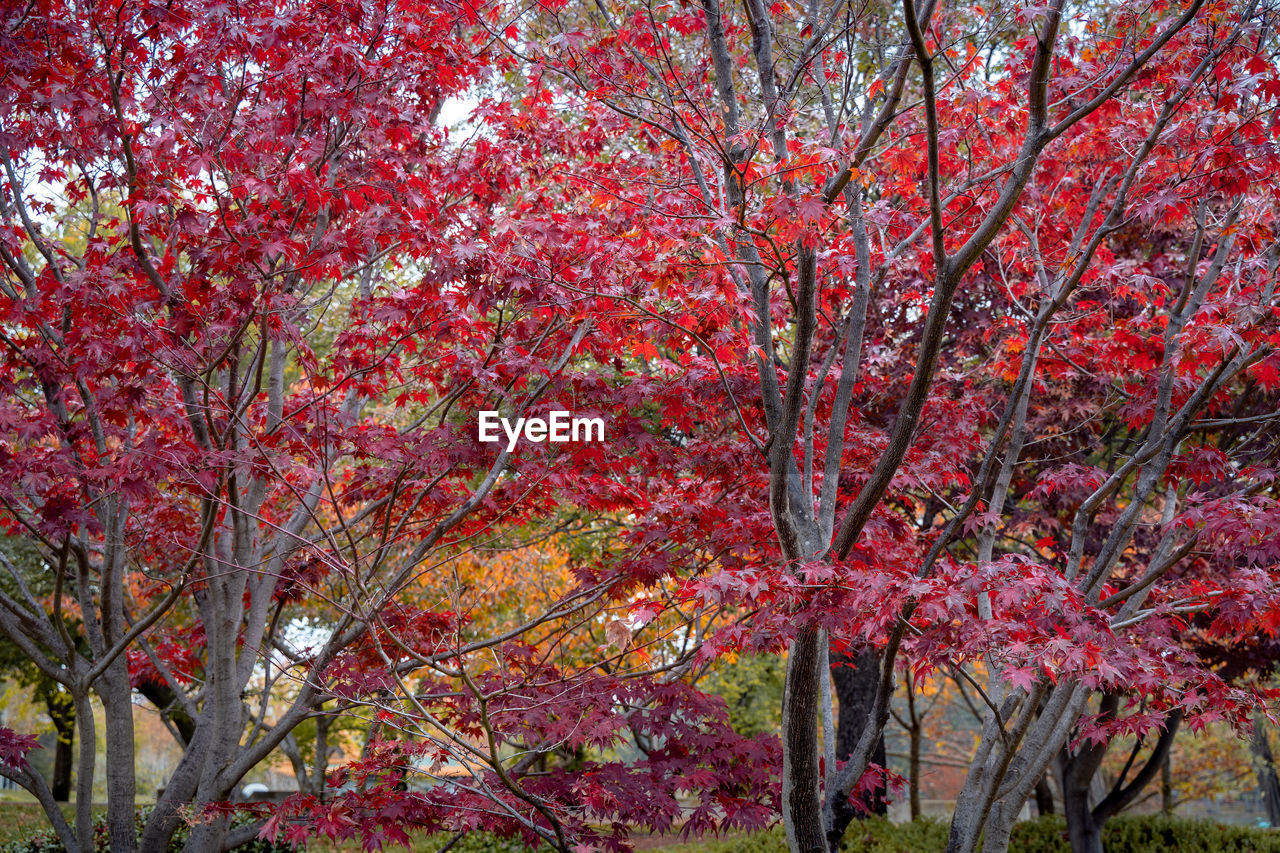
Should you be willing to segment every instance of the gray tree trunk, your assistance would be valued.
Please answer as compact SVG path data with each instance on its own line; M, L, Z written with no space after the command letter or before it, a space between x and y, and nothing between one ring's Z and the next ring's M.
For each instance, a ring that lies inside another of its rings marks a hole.
M107 819L112 852L131 853L137 850L135 751L132 694L127 665L127 657L122 653L99 680L98 692L103 702L106 742Z
M791 644L788 660L783 702L782 733L784 753L782 793L785 831L792 853L828 853L828 842L822 831L822 807L819 789L817 721L819 715L820 677L826 677L826 673L819 673L819 630L811 626L801 631Z
M96 765L96 724L87 689L74 689L73 694L79 730L79 752L76 769L76 804L75 829L82 853L93 853L94 848L93 825L93 784Z
M210 748L202 768L194 802L197 807L225 799L229 792L224 772L236 757L245 725L245 707L240 697L243 687L238 677L237 643L242 616L246 576L244 571L225 571L209 583L204 595L199 598L202 620L206 628L207 648L205 702L212 709L204 715L210 724ZM228 828L226 820L219 819L199 824L193 828L184 853L221 853ZM225 564L233 564L231 553L224 556Z
M1000 702L1001 717L1013 730L1026 732L1019 740L1010 738L1001 721L990 711L986 714L978 748L956 805L948 840L947 853L972 853L977 850L1003 851L1019 812L1067 739L1085 704L1087 694L1076 685L1061 682L1042 703L1039 688L1029 697L1010 697Z
M1259 717L1254 720L1250 746L1267 820L1272 827L1280 827L1280 779L1277 775L1276 765L1264 719Z
M141 849L145 851L166 849L169 841L181 818L180 809L194 798L203 767L209 739L209 727L197 722L193 729L193 734L176 769L167 781L163 794L159 798L144 829L141 839Z

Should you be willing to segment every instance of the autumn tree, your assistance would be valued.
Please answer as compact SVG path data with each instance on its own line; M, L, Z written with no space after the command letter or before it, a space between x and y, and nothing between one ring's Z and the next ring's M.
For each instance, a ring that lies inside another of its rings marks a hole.
M571 507L652 518L702 482L629 476L674 446L649 434L645 417L612 418L609 429L643 454L477 442L475 413L495 409L512 418L566 406L609 413L623 395L646 400L645 380L612 357L642 334L632 319L583 301L564 270L581 264L612 275L601 241L565 223L579 196L557 164L594 157L602 134L495 107L479 118L486 132L457 138L437 121L446 100L480 85L492 68L484 6L424 3L129 3L103 5L44 2L4 7L0 110L0 309L4 317L0 363L0 499L6 531L36 544L48 576L39 590L14 570L0 598L0 631L71 697L80 731L75 817L68 822L24 757L29 738L3 731L0 770L37 796L67 850L93 850L94 696L104 708L108 822L112 851L163 850L184 812L196 817L187 850L222 851L263 831L262 819L233 829L224 806L242 778L295 734L354 707L406 714L422 740L374 743L343 819L325 801L323 747L312 763L312 799L276 813L270 836L403 833L405 827L490 829L566 847L604 822L666 826L679 814L678 792L706 793L699 825L758 825L769 812L772 744L734 737L720 705L688 690L679 679L696 646L613 672L607 661L646 644L617 641L570 669L555 666L556 639L616 607L629 633L654 620L670 603L661 587L716 552L659 546L639 533L625 559L584 562L556 593L533 601L515 620L472 621L451 565L472 550ZM184 751L140 833L135 829L134 692L154 698ZM405 796L397 787L407 748L420 757L442 743L464 752L474 780L467 797ZM643 768L574 766L536 775L511 744L542 755L637 734L653 744ZM400 598L427 577L448 595ZM66 612L83 620L83 645L64 628ZM600 695L620 704L596 713Z
M627 236L659 257L635 276L656 282L647 292L592 283L582 290L654 317L655 356L663 370L713 373L760 471L754 505L769 510L774 541L754 566L700 587L709 598L731 588L758 612L751 633L724 631L724 649L788 647L781 816L793 851L835 850L882 733L900 654L921 672L983 661L990 680L973 685L987 708L982 737L951 825L950 850L1003 849L1015 816L1095 696L1122 687L1140 692L1153 712L1239 719L1250 702L1169 640L1185 613L1213 608L1224 632L1267 627L1275 557L1254 538L1273 521L1271 453L1259 442L1217 448L1201 440L1205 429L1265 429L1274 403L1274 213L1268 193L1275 84L1267 7L1256 4L953 7L927 2L896 7L746 2L740 10L709 0L698 5L548 8L534 31L495 33L545 81L568 81L582 111L630 125L631 150L589 170L598 203L628 206L649 218ZM828 668L833 640L874 669L859 739L846 762L837 761ZM1118 444L1110 462L1056 459L1046 451L1047 423ZM738 313L728 325L695 295L712 283L731 292ZM1204 564L1184 557L1213 539L1228 558ZM671 263L682 264L685 291L659 281ZM1054 502L1066 524L1034 508ZM1140 252L1123 248L1156 233Z

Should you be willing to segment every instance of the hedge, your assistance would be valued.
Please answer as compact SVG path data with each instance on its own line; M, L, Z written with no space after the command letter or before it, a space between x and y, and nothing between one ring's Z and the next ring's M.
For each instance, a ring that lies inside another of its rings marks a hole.
M1108 853L1273 853L1280 853L1280 830L1220 824L1212 821L1155 815L1151 816L1121 816L1108 821L1103 828L1103 848ZM856 822L847 832L843 847L844 853L942 853L946 846L948 826L945 822L929 819L895 825L881 817ZM1071 853L1062 816L1051 815L1016 824L1009 845L1009 853ZM780 827L769 831L734 839L663 848L665 853L786 853L785 838Z

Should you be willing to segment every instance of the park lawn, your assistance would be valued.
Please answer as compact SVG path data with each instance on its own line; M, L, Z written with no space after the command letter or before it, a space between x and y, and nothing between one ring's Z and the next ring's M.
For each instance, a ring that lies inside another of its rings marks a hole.
M11 842L26 840L39 832L48 829L49 825L41 806L34 802L0 802L0 846ZM74 805L63 805L63 811L70 821L74 819Z

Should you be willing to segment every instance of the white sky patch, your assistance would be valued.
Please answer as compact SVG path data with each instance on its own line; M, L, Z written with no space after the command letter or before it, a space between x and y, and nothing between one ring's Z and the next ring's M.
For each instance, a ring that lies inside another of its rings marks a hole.
M472 94L447 98L440 110L437 120L439 125L453 131L466 131L470 129L470 116L479 104L479 99Z

